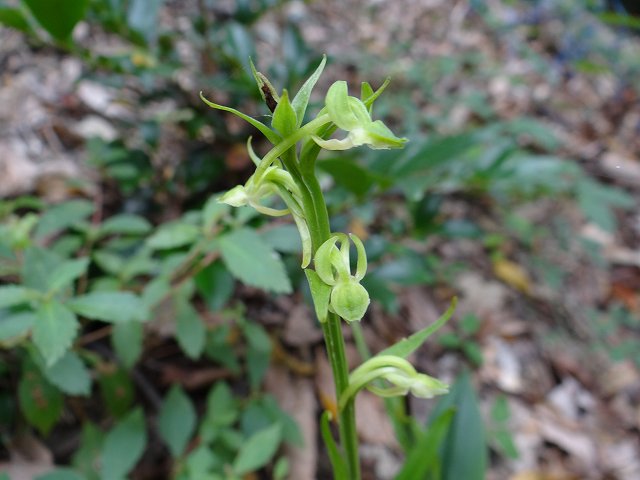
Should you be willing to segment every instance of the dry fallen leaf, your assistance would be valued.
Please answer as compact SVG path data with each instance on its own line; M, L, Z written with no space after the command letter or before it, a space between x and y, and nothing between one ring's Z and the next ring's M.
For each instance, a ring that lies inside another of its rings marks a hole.
M493 262L493 271L497 278L517 290L526 294L531 294L531 281L529 275L521 266L514 262L501 258L499 258Z

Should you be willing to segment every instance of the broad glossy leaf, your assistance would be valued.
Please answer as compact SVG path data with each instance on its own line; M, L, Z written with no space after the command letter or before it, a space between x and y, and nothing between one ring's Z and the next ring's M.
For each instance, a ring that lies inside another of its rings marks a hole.
M147 441L146 427L143 412L141 408L137 408L126 417L121 420L107 435L105 439L102 451L102 474L104 480L121 480L136 464L144 451Z
M18 8L4 7L0 7L0 23L5 25L22 31L28 33L32 30L22 11Z
M49 302L42 303L36 311L36 318L32 330L32 339L44 359L47 366L50 366L60 359L70 347L77 334L78 326L78 322L75 314L64 305L54 300L47 301Z
M48 292L53 279L52 274L64 260L63 258L51 251L38 247L30 247L25 251L21 274L24 286L38 290L44 293Z
M89 4L89 0L22 0L27 5L38 22L45 29L58 41L64 41L68 40L76 24L84 18L87 8Z
M26 335L36 321L36 314L32 311L11 313L7 312L4 313L0 312L0 342L2 342Z
M247 228L241 228L218 238L217 242L221 252L223 260L231 273L245 283L254 286L279 293L290 293L292 288L283 264L278 254L263 242L257 233Z
M169 448L173 457L179 457L184 451L188 442L195 430L197 418L195 409L191 401L179 385L174 385L165 398L159 413L158 422L158 429L160 434Z

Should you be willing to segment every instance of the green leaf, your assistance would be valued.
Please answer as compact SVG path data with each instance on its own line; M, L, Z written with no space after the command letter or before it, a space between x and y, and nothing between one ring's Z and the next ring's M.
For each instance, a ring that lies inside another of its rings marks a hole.
M137 408L115 426L107 435L105 439L102 451L102 474L104 480L121 480L136 464L144 451L147 441L147 436L144 416L141 408Z
M100 320L108 322L119 323L128 322L134 320L144 320L148 312L140 298L131 292L103 291L96 291L88 294L76 297L69 301L67 305L78 314L91 319Z
M322 414L320 423L321 433L332 466L334 477L341 480L349 478L349 468L344 457L337 446L330 427L330 412L324 411Z
M264 377L269 366L272 348L271 340L263 327L257 323L251 322L247 322L242 325L243 332L247 340L249 347L246 356L247 366L250 386L253 390L257 390Z
M296 129L298 124L296 117L296 113L290 104L287 90L283 90L283 92L279 102L273 114L272 121L272 126L284 137L286 137L293 133Z
M158 17L160 8L164 0L130 0L127 15L127 23L130 28L144 38L148 45L155 41L157 34L157 28L159 21Z
M449 394L441 397L430 418L435 419L452 406L456 412L444 442L441 454L442 474L440 478L444 480L484 480L487 465L488 451L482 417L476 396L468 373L463 373L452 387Z
M57 421L62 412L63 406L63 397L59 390L47 382L39 370L31 360L26 360L23 365L22 376L18 386L18 395L20 408L28 422L46 435Z
M209 107L225 111L232 113L246 121L259 130L271 143L275 145L281 141L281 136L277 133L259 121L237 110L211 102L205 98L200 91L200 97L204 103L206 103Z
M206 267L196 274L194 279L198 291L202 297L210 311L217 311L223 308L233 293L234 283L232 276L221 261L216 261Z
M101 374L98 380L101 395L106 405L109 412L116 417L121 417L127 412L133 403L135 396L134 388L131 379L126 371L120 368L115 364L107 364L102 366L99 370Z
M218 431L233 424L238 417L238 407L229 386L224 382L217 382L210 391L207 397L207 409L205 419L202 426L203 429L210 428L215 431Z
M87 480L75 471L69 468L59 468L42 475L37 476L34 480Z
M87 8L89 4L89 0L22 0L29 8L40 25L57 40L62 42L69 39L74 28L77 23L84 18Z
M327 320L328 313L328 309L332 287L323 281L314 270L306 269L304 271L309 284L312 297L317 318L322 323Z
M44 368L43 372L48 381L57 387L66 394L76 396L89 396L91 388L91 376L89 371L78 355L72 351L67 351L61 358L52 365Z
M438 474L441 468L440 462L438 456L438 451L447 433L455 413L455 408L449 408L440 414L432 423L426 431L421 434L409 452L400 472L393 478L396 480L410 480L428 478L439 478Z
M78 322L75 314L64 305L54 300L51 300L40 305L36 312L36 317L32 332L32 338L34 343L43 357L47 366L53 365L57 360L61 358L70 347L77 334L78 326Z
M160 434L169 447L173 457L179 457L184 451L189 440L194 432L197 420L195 408L189 398L178 385L174 385L166 396L159 413L158 422L158 430Z
M45 212L41 217L34 234L36 240L42 240L51 235L84 222L93 212L95 208L93 203L83 200L71 200L54 206ZM40 2L53 4L60 3L61 0L38 0ZM53 18L61 18L62 12L54 11ZM78 0L77 4L84 3L83 0ZM66 0L70 3L74 3L75 0Z
M278 422L271 426L259 431L250 437L242 446L233 463L233 470L236 475L243 475L247 473L255 471L266 465L274 456L281 442L282 428Z
M36 321L36 314L31 311L26 311L13 314L8 314L0 312L0 342L2 342L26 335Z
M89 264L89 258L85 257L72 260L65 261L52 271L51 276L51 280L49 283L49 292L55 292L70 285L73 281L85 273Z
M180 247L194 243L201 235L200 229L194 225L181 222L175 222L173 223L164 225L159 228L152 236L147 239L147 244L150 248L157 249L170 249Z
M30 290L22 286L14 285L5 285L0 287L0 308L5 308L10 307L24 303L28 301L31 297Z
M392 346L378 353L377 356L384 355L393 355L405 358L408 356L423 344L426 340L449 320L453 314L457 305L457 297L454 297L447 311L435 322L431 325L413 334L409 337L401 340Z
M143 342L143 334L144 328L142 323L135 321L129 321L115 324L112 331L111 340L114 349L119 359L126 368L131 369L139 359L142 352Z
M322 61L311 76L308 78L290 103L295 113L297 120L296 127L300 127L304 119L304 117L311 93L321 74L326 64L327 56L323 55Z
M24 32L29 34L32 30L31 27L20 9L16 8L6 7L0 7L0 23Z
M208 233L212 230L215 225L228 213L230 209L229 205L227 205L218 201L219 195L214 195L209 198L202 210L203 230Z
M338 185L340 185L357 196L363 196L370 190L375 181L369 171L363 168L351 159L341 157L339 158L330 158L322 160L318 163L318 167L322 170L330 174Z
M231 273L245 283L254 286L278 293L289 293L293 290L283 264L278 255L262 241L257 233L247 228L241 228L218 238L218 243L223 260Z
M24 286L37 290L44 293L48 292L53 279L52 274L57 268L64 261L62 257L52 252L39 247L30 247L25 251L21 274Z
M80 446L73 455L72 460L72 465L86 476L86 480L99 480L96 470L96 467L104 439L104 434L99 428L89 421L84 421L82 428L82 434L80 442Z
M262 239L275 250L284 253L299 253L302 251L302 247L299 234L296 226L292 224L281 224L268 229L261 232Z
M206 340L206 329L198 312L191 304L188 299L180 298L176 298L176 338L181 348L188 357L192 359L196 359L200 357L204 348Z
M617 224L613 209L615 206L623 209L629 209L635 205L635 201L632 196L627 193L623 190L615 187L607 186L589 179L585 179L578 182L577 189L577 197L581 210L588 219L596 224L609 233L616 231Z
M149 232L153 226L143 217L131 214L120 214L111 217L102 224L99 229L99 236L104 236L116 234L135 235L143 235Z

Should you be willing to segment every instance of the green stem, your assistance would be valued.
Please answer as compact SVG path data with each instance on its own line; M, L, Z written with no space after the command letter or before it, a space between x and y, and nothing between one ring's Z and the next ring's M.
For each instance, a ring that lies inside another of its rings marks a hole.
M314 258L316 249L331 236L328 214L325 201L318 181L315 175L315 159L313 153L301 159L301 174L307 189L310 193L313 205L312 211L305 210L312 236L319 240L313 242ZM341 320L336 314L330 313L326 321L322 324L326 347L333 374L337 399L341 398L343 392L349 387L349 372L346 357L344 339L341 328ZM340 442L345 454L350 473L349 480L359 480L361 479L354 402L348 402L346 406L338 410L338 421L340 437Z

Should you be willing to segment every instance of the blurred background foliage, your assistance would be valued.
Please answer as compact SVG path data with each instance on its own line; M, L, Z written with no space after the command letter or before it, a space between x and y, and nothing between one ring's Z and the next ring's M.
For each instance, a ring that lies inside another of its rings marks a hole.
M248 67L250 57L278 88L296 90L328 50L332 67L312 100L317 106L331 77L379 84L390 74L393 84L376 103L377 114L411 140L403 151L363 151L326 155L319 164L335 229L353 231L365 240L372 268L363 282L376 303L372 317L388 319L390 327L369 327L374 349L412 332L404 292L421 288L439 309L464 288L458 281L464 272L474 271L509 288L511 311L546 327L526 327L528 339L551 347L577 337L586 352L597 351L613 362L640 362L637 283L617 282L606 297L582 306L566 293L584 263L599 273L614 268L606 250L618 236L631 251L640 247L630 226L638 210L638 190L606 174L591 159L611 149L587 116L595 109L604 110L615 129L638 99L640 64L637 36L640 23L628 1L467 1L443 6L418 11L442 47L428 49L382 24L368 47L318 41L320 29L330 38L336 5L271 0L201 1L139 0L3 0L0 4L1 37L20 51L2 50L3 82L9 82L18 57L24 70L43 57L78 61L79 73L66 92L35 92L55 116L78 121L89 116L98 121L80 131L63 122L53 129L62 150L80 166L57 187L0 188L0 409L1 457L8 473L34 444L50 454L31 457L39 479L80 478L287 478L293 468L287 448L303 444L304 431L264 385L271 361L302 377L313 375L315 338L299 346L286 337L290 312L309 300L298 266L300 247L292 224L267 221L248 208L231 211L215 202L215 194L244 181L253 169L244 144L251 134L258 152L266 145L249 127L203 105L197 92L257 117L268 115ZM430 371L439 357L453 358L453 367L438 363L456 386L428 415L414 404L398 438L408 462L396 468L398 478L484 479L486 470L520 456L509 426L510 404L505 394L526 395L480 376L491 341L492 316L468 305L422 360ZM472 39L447 34L467 21L491 48L476 48ZM581 81L591 96L607 91L607 102L575 103ZM327 470L326 459L319 457L317 479ZM639 264L624 271L637 280ZM565 110L580 108L578 123ZM324 409L332 406L318 386ZM46 153L36 163L38 170L48 161ZM638 145L627 145L628 152L638 155Z

